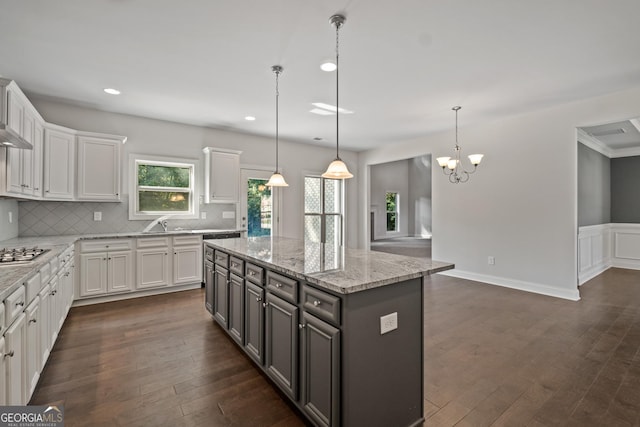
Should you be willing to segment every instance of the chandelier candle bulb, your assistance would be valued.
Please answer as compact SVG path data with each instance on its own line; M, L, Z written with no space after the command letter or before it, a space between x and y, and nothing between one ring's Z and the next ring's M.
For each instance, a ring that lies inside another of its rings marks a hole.
M472 165L476 166L480 164L483 157L483 154L473 154L468 156L469 159L472 164Z

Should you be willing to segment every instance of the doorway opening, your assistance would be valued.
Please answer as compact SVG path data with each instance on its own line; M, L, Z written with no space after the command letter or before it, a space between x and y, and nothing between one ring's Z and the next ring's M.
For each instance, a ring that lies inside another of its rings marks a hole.
M241 169L241 186L240 213L240 228L247 231L247 237L278 236L278 230L277 230L279 219L278 211L279 193L277 189L266 186L272 172L267 170L253 169Z

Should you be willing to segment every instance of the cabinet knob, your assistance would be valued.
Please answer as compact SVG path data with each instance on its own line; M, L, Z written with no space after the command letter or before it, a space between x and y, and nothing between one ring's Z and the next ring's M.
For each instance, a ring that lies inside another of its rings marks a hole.
M31 323L36 323L37 321L37 319L32 319L28 322Z
M25 305L24 301L19 301L21 302L17 302L16 305L17 306L23 306Z
M274 284L276 288L281 288L282 286L282 284L277 282Z
M264 303L262 304L263 308L265 308L270 304L268 303Z
M9 357L13 357L14 355L14 350L12 350L8 353L5 353L3 356L3 358Z
M39 188L38 187L34 187L35 192L36 191L39 191Z
M49 190L45 190L46 193L49 193Z
M103 258L103 260L107 260L107 258Z
M261 297L257 297L256 300L258 302L262 301L262 298Z
M314 300L313 303L313 305L317 307L317 306L321 305L321 301L317 300Z
M227 280L226 282L227 284L231 284L231 280Z
M306 327L306 325L304 324L300 324L298 325L299 329L302 329Z
M253 271L249 271L249 275L253 277L254 276L257 274Z

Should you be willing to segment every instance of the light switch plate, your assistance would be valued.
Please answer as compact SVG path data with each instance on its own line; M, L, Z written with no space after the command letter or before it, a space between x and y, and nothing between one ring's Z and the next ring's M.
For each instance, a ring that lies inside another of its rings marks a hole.
M98 211L96 211L93 213L93 217L94 221L102 221L102 212Z
M387 315L380 317L380 331L381 335L385 334L394 330L398 328L398 312L394 312Z

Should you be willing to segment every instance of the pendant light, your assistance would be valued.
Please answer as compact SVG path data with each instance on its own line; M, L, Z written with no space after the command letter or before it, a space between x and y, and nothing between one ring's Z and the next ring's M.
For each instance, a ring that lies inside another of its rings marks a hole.
M283 69L280 65L273 65L272 70L276 76L276 129L275 133L276 137L276 166L275 171L272 175L269 180L265 185L271 187L287 187L289 186L286 182L282 174L279 173L278 162L279 128L278 130L279 120L279 75L282 73Z
M471 174L475 172L483 157L483 154L472 154L468 156L469 160L473 167L473 170L469 171L465 170L461 163L460 155L461 149L458 143L458 111L463 107L455 106L451 108L455 113L455 138L454 157L438 157L437 160L438 164L442 167L444 174L448 176L451 183L464 183L468 181Z
M336 73L336 158L328 167L325 173L321 174L323 178L338 179L345 179L354 177L349 171L345 163L339 158L339 117L340 113L339 102L339 29L344 23L346 19L344 16L336 14L330 17L330 22L336 29L336 59L335 63L336 67L335 71Z

